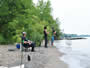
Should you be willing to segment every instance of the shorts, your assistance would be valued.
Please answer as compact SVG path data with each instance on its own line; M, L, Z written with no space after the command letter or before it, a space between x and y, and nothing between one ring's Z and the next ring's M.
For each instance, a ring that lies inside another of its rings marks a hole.
M52 36L51 41L54 42L54 36Z

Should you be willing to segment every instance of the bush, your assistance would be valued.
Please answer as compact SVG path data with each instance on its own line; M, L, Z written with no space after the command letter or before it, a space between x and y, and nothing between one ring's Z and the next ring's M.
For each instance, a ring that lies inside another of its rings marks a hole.
M0 34L0 44L4 43L5 41L4 37Z
M36 46L40 46L40 42L41 43L43 39L43 35L38 32L33 32L31 35L31 40L35 42L36 44Z

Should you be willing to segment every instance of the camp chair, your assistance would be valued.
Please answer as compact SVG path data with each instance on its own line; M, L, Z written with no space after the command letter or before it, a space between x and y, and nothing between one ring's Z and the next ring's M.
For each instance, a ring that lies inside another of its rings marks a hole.
M21 46L22 44L21 49L21 51L29 51L29 50L30 46L29 48L28 44L24 44L22 40Z

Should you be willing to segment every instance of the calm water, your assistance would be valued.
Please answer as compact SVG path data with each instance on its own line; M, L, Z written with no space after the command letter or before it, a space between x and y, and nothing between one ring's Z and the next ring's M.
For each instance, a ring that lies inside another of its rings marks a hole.
M55 41L55 44L59 51L65 53L65 56L64 54L61 58L60 56L60 59L69 65L69 68L90 68L90 38L86 39L78 40L65 40L59 41Z

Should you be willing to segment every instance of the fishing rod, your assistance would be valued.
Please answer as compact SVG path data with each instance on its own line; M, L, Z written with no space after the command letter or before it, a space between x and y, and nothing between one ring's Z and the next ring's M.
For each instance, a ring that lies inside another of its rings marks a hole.
M24 57L22 56L24 55L23 52L23 47L21 43L21 59L20 68L22 68L23 60ZM25 51L25 56L27 55L27 58L28 62L31 61L31 58L29 54L28 56Z
M21 46L21 59L20 68L22 68L22 64L23 58L23 49L22 44L20 44Z

